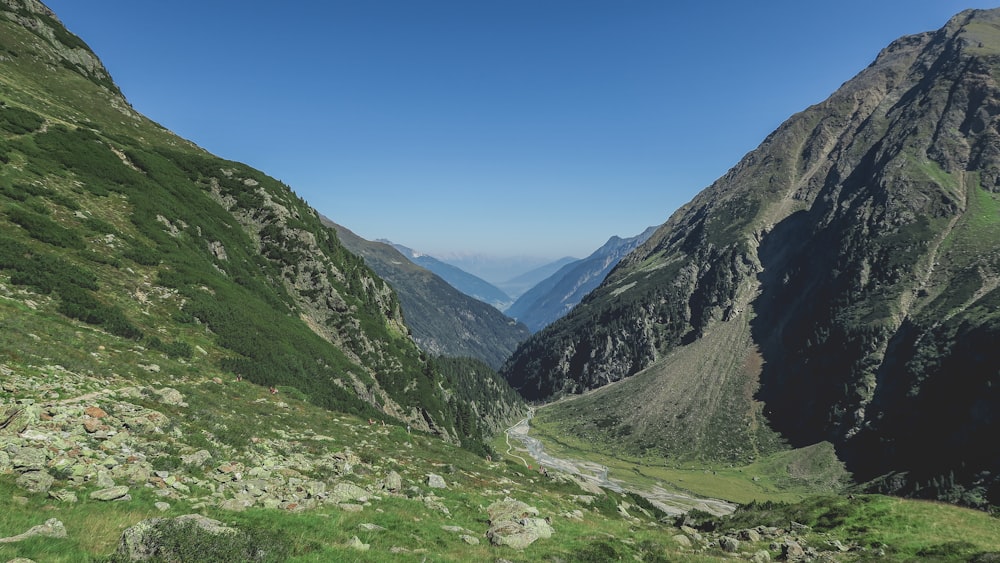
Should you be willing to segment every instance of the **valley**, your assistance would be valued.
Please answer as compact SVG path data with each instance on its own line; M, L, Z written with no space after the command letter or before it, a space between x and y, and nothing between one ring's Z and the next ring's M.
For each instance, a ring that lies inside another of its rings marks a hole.
M251 165L219 158L135 111L92 49L38 0L0 1L0 561L497 561L969 561L1000 561L1000 367L1000 53L1000 9L963 11L938 30L899 38L828 99L790 117L746 157L662 224L630 238L613 237L586 259L563 258L493 288L402 246L366 240L321 214L286 184Z

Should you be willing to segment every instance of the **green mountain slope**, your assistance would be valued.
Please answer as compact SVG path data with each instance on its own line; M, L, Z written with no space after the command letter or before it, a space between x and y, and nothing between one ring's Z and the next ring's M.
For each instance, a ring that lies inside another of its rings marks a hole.
M521 346L503 372L529 399L545 399L623 381L563 407L563 419L576 421L578 431L631 450L659 452L672 457L746 461L789 444L799 446L829 440L861 481L884 475L883 489L981 505L1000 502L1000 454L990 437L998 435L1000 357L994 342L1000 341L1000 138L997 115L1000 104L1000 10L962 12L939 31L902 38L883 50L876 61L823 102L790 118L731 170L676 213L570 314Z
M446 382L410 339L395 292L357 257L346 250L313 210L287 186L243 164L218 159L132 111L97 58L80 39L67 32L49 10L37 2L9 2L0 6L0 164L0 331L0 356L10 370L31 372L53 363L96 377L128 377L142 357L168 381L240 376L260 385L293 387L318 406L366 416L396 420L456 442L480 439L458 434L454 382Z
M363 257L370 267L393 286L399 297L405 321L418 345L428 354L476 358L497 369L514 350L530 334L525 326L511 319L493 307L460 291L432 272L414 263L390 244L362 239L348 229L325 218L326 224L336 229L340 240L351 251Z

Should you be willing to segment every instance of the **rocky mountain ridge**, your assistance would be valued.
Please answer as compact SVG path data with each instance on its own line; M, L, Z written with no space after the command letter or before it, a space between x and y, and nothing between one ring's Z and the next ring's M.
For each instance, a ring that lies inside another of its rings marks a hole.
M989 342L1000 334L998 275L1000 268L998 85L1000 58L1000 11L973 10L957 15L942 30L902 38L884 49L873 63L826 100L790 118L724 176L675 213L648 241L631 254L570 314L523 344L504 368L506 377L530 399L544 399L627 380L592 397L587 417L610 443L629 436L634 449L660 449L671 454L747 459L779 447L782 439L798 446L829 439L862 481L891 473L885 489L978 504L998 501L997 458L992 448L978 448L996 428L998 359Z

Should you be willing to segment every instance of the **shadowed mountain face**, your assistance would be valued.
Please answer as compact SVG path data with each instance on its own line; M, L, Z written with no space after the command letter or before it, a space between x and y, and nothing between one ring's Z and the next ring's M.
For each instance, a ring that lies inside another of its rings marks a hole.
M988 439L1000 433L1000 350L990 342L1000 342L1000 117L1000 10L962 12L938 32L905 37L888 46L873 63L825 101L790 118L723 177L679 210L572 312L523 344L503 369L506 377L530 399L543 399L593 388L640 374L593 399L610 428L651 447L718 458L732 457L708 443L719 435L704 429L726 427L732 450L752 458L771 440L756 430L768 426L796 447L830 439L860 480L893 474L879 483L883 489L976 504L999 501L1000 449ZM651 398L670 388L655 408L636 409L635 392Z

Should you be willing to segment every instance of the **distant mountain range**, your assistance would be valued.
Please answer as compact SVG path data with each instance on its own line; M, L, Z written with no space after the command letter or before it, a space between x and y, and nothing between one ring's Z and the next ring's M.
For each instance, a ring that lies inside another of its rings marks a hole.
M579 259L572 257L564 257L554 261L543 264L528 271L497 283L495 285L516 299L535 286L548 278L567 265L575 262Z
M518 298L505 312L509 316L525 324L532 332L536 332L563 316L582 300L588 293L598 286L623 257L651 237L657 227L650 227L641 234L630 238L611 237L604 245L586 258L567 263L550 276L538 283Z
M418 346L431 354L478 359L496 369L530 333L525 326L507 317L494 307L457 289L433 272L413 262L389 243L364 240L348 229L324 217L323 223L335 229L341 242L347 249L363 258L368 266L393 286L399 298L404 320ZM451 267L448 271L453 274L458 268Z
M498 288L513 300L536 284L556 271L559 267L577 258L568 257L553 261L549 258L543 258L532 256L498 256L486 254L436 254L435 258L445 263L449 264L486 281Z
M513 303L513 298L497 287L479 277L467 272L459 267L438 259L427 254L421 253L402 245L385 240L378 241L391 245L404 256L414 263L432 272L461 292L490 305L501 311L505 309Z

